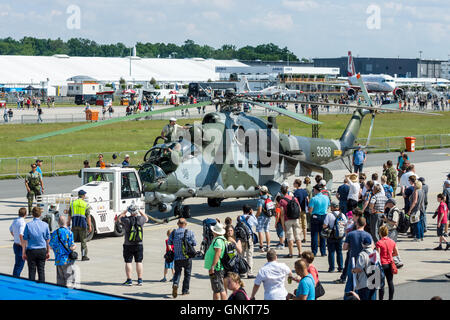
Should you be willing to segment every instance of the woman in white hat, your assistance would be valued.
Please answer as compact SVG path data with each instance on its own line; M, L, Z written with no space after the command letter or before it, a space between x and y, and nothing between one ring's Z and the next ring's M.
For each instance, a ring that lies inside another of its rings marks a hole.
M226 240L224 236L225 232L226 232L224 226L220 223L216 223L215 225L210 227L214 237L210 246L206 252L205 257L204 268L208 270L211 284L211 287L213 291L213 300L227 300L227 296L225 287L224 283L225 271L221 263L221 259L226 251Z

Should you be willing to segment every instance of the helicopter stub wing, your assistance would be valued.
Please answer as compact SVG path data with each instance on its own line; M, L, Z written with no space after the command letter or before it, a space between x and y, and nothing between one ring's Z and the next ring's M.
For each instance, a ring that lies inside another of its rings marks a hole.
M92 128L106 125L120 122L122 121L135 120L153 115L183 110L186 109L205 106L211 104L210 100L205 102L197 103L198 104L185 105L158 110L132 115L106 120L84 124L82 125L42 134L34 136L19 139L16 141L22 142L26 142L38 140L54 136L70 133Z
M322 124L322 122L314 120L308 117L304 116L292 111L268 105L263 103L257 102L251 100L239 99L240 102L248 103L262 107L266 109L274 111L287 116L294 119L304 123L313 125L314 124Z

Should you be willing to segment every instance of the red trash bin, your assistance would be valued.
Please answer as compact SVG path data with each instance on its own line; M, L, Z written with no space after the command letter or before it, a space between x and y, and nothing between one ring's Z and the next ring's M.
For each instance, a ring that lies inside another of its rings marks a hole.
M415 152L415 144L416 138L414 137L405 137L405 139L406 151L411 152Z

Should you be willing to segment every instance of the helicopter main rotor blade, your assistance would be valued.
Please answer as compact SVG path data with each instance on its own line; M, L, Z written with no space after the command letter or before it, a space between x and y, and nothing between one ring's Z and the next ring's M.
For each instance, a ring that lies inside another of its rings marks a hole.
M70 133L92 128L106 125L120 122L129 120L133 120L147 117L153 115L160 114L198 107L202 107L211 104L211 101L205 101L207 102L196 103L198 104L185 105L147 112L138 114L121 117L112 119L89 123L69 128L51 132L45 133L38 135L19 139L16 141L22 142L26 142L38 140L54 136Z
M257 102L250 100L239 99L237 100L241 102L253 104L279 113L304 123L313 125L314 124L322 124L322 122L314 120L308 117L304 116L292 111L268 105L263 103Z
M416 111L403 110L399 108L399 103L395 103L383 105L380 107L372 107L361 105L342 104L322 102L309 101L291 100L281 100L263 99L259 99L254 101L269 103L278 103L276 102L285 103L298 103L311 105L330 106L350 108L371 110L372 111L378 111L395 112L406 113L421 114L433 116L441 116L443 114L426 112Z

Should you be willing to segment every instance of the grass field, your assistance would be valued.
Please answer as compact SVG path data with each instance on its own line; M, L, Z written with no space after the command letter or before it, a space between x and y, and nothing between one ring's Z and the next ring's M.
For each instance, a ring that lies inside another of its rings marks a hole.
M79 125L79 123L32 124L0 126L0 158L43 155L56 155L137 150L147 150L153 145L153 141L160 133L163 126L167 124L167 120L151 120L147 121L129 121L100 127L65 135L57 136L33 142L16 142L16 139ZM373 137L403 136L433 134L445 134L450 133L450 112L444 112L442 117L406 114L385 114L377 115L374 126ZM339 138L350 120L351 115L321 115L320 120L324 123L320 127L319 135L325 138ZM287 133L290 128L292 135L311 136L311 127L286 117L278 117L279 131ZM370 116L364 120L359 136L363 138L367 137L370 124ZM190 124L195 120L189 120ZM184 124L180 119L179 123Z

